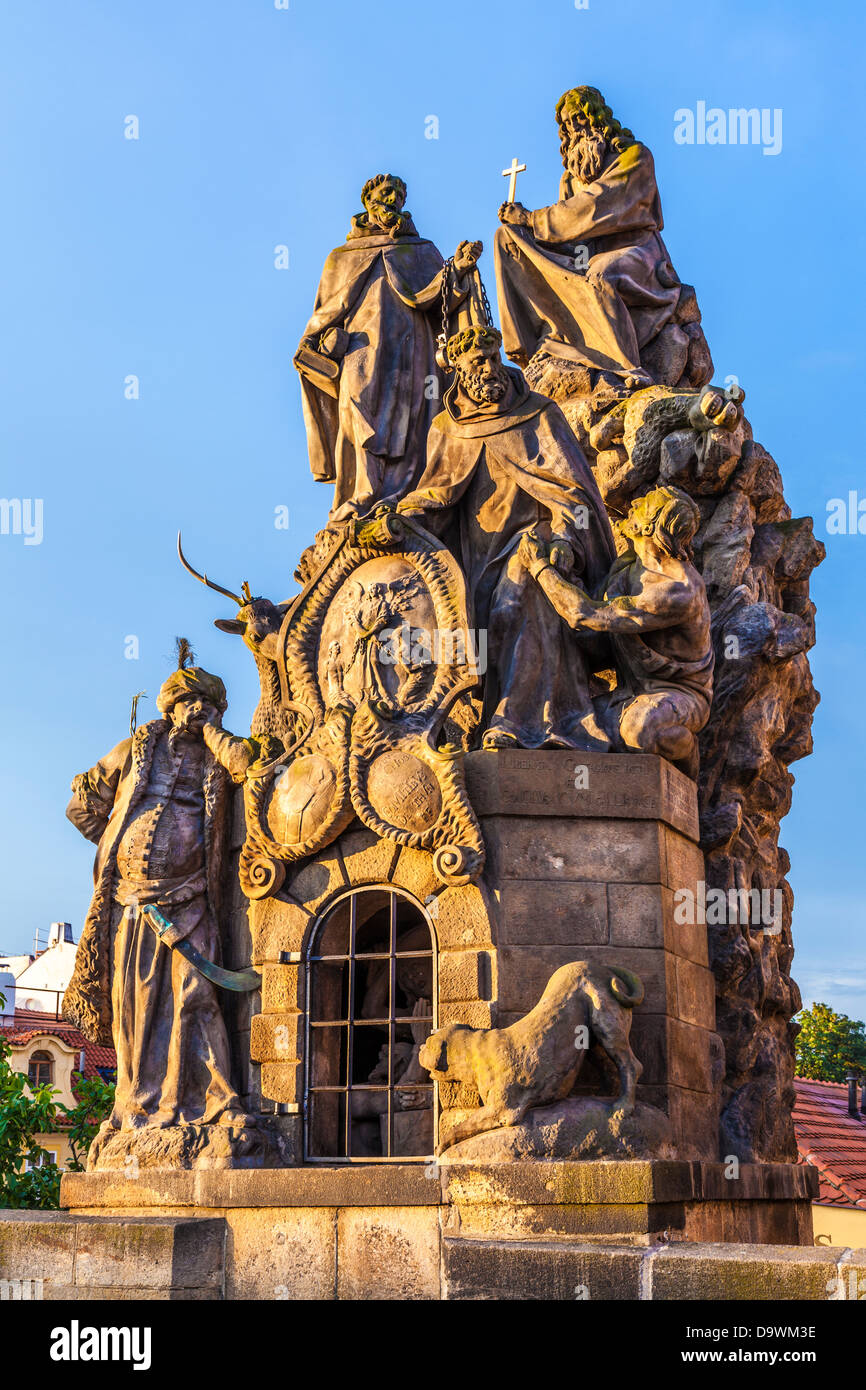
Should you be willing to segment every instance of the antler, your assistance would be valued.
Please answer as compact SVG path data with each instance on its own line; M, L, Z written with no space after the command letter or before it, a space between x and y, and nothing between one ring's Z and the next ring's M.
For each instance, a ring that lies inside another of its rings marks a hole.
M177 540L177 549L180 560L185 569L192 575L207 586L233 600L241 609L245 604L246 600L235 593L212 581L206 575L198 572L188 562L182 550L181 539L181 533L179 530Z

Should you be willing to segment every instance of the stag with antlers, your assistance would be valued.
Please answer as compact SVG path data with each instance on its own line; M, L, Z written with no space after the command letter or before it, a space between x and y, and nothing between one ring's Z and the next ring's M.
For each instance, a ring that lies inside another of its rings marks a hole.
M284 699L280 677L281 648L280 635L290 601L277 604L266 598L252 595L250 586L245 580L238 595L193 568L184 555L179 531L177 545L179 558L185 569L202 583L236 603L239 609L233 619L215 619L215 626L224 632L240 635L255 659L260 681L260 698L251 722L251 734L256 738L275 737L287 748L295 742L298 734L298 710Z

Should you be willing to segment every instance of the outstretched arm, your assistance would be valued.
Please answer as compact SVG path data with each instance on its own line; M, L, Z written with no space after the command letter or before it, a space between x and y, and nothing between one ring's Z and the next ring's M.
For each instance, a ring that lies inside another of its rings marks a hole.
M235 783L243 783L250 765L259 757L259 746L256 740L236 736L216 725L207 722L201 730L205 744L216 759L229 774Z
M655 575L646 575L638 594L621 596L608 601L592 599L579 585L564 577L551 564L538 541L527 534L521 539L520 554L530 573L543 590L554 608L570 627L604 633L623 634L662 629L682 622L693 596L687 585Z

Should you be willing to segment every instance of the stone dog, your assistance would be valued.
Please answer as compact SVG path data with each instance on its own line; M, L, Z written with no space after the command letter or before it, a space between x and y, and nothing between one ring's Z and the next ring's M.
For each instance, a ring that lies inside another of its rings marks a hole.
M566 964L553 973L538 1004L523 1018L506 1028L476 1029L453 1023L431 1034L419 1051L419 1061L437 1081L458 1081L476 1086L483 1104L450 1130L446 1147L488 1130L521 1123L530 1109L564 1099L571 1092L588 1049L588 1034L595 1037L617 1068L621 1087L612 1114L626 1115L634 1109L636 1085L643 1068L630 1048L631 1010L643 1001L644 989L639 977L620 967L581 962ZM577 1032L582 1026L589 1031L583 1037Z

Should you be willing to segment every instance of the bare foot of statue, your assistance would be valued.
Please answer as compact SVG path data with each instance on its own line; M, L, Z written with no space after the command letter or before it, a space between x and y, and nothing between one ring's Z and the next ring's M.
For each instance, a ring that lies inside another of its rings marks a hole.
M728 392L711 387L702 392L689 411L689 422L693 429L706 431L713 429L735 430L742 419L742 402L746 394L739 386Z

